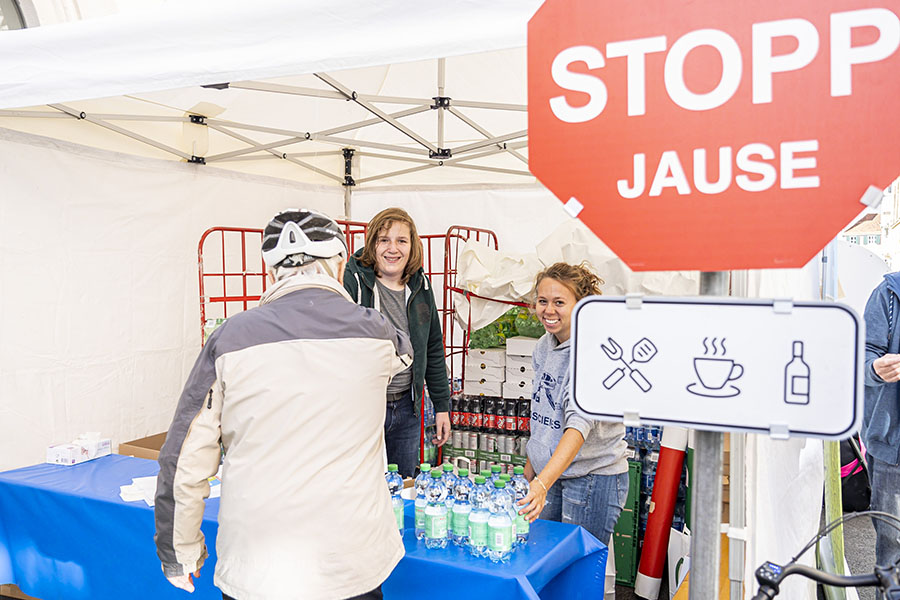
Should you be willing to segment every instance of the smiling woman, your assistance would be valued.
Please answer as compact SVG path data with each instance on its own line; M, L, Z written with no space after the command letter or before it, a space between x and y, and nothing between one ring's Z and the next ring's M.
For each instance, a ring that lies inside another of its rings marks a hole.
M403 209L389 208L377 214L368 224L365 246L350 258L344 277L344 286L355 301L363 306L377 310L386 316L396 328L409 336L414 352L413 363L407 370L396 375L387 387L387 404L384 431L388 462L397 464L400 472L404 477L412 476L418 463L419 437L419 423L423 390L426 383L435 410L436 432L435 444L442 445L450 437L449 400L450 393L445 363L442 335L433 293L423 270L423 250L414 222Z
M534 379L532 396L531 435L526 450L525 477L530 480L529 493L520 502L519 510L529 520L540 518L581 525L602 542L609 544L612 531L628 493L627 463L625 457L624 426L620 423L604 423L585 419L570 404L569 361L572 311L576 303L586 296L600 294L599 285L604 282L585 265L555 263L536 276L535 311L547 332L539 341L533 356Z

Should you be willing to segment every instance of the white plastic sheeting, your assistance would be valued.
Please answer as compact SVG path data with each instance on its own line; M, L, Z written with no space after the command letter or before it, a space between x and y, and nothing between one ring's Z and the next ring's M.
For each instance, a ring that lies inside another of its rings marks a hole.
M204 231L213 226L261 227L280 209L300 205L338 214L343 203L340 190L304 185L110 153L0 130L0 296L0 470L42 462L48 444L69 441L82 432L97 430L117 443L165 430L200 344L197 244Z

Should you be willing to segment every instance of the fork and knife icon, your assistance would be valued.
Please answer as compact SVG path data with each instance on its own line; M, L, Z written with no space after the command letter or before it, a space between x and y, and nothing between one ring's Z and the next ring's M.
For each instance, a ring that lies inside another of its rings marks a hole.
M611 389L628 374L631 379L643 392L647 392L651 389L652 385L638 369L634 367L634 363L647 363L656 355L657 349L650 339L643 338L633 346L632 351L631 361L625 361L623 348L612 337L608 338L609 347L604 343L600 346L610 360L621 362L623 366L616 369L604 379L603 384L606 389Z

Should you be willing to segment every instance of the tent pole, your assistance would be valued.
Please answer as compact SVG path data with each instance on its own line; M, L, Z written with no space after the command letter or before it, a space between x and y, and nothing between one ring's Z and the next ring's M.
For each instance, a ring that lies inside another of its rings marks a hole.
M442 106L437 106L437 112L438 121L437 130L437 148L444 148L444 116L445 108ZM444 93L445 85L445 67L446 59L441 57L438 61L438 92L437 96L442 99L445 95Z
M343 145L351 144L360 147L368 147L372 148L421 155L427 155L427 153L421 149L361 140L357 140L346 138L341 138L327 135L311 134L310 140Z
M346 220L352 220L351 215L351 194L352 196L351 186L344 186L344 213Z
M389 115L366 100L362 99L355 91L351 90L333 78L324 73L315 73L315 76L338 91L344 94L346 98L352 100L402 133L432 152L437 152L438 148L416 133L393 118Z
M480 126L474 121L462 113L451 106L447 108L452 114L487 138L490 139L494 138L495 136ZM512 149L506 148L504 144L497 143L497 147L508 152L515 157L527 165L529 161L524 156Z
M694 468L694 480L691 484L693 529L691 539L691 575L689 593L689 600L707 600L719 598L718 580L721 545L720 532L722 509L723 436L721 432L702 431L698 430L695 435ZM700 278L700 296L725 296L728 292L728 271L702 272Z
M148 145L177 156L188 161L193 161L194 157L170 146L104 121L92 116L62 104L51 104L50 107L67 114L77 119L87 121Z
M456 155L473 150L479 149L503 142L527 136L528 132L527 130L520 130L522 131L515 132L463 146L452 150L453 154Z

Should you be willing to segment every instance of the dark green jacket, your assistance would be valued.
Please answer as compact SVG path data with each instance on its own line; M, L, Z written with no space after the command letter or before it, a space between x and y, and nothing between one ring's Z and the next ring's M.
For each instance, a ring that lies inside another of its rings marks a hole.
M434 406L435 412L449 412L450 391L446 367L441 327L432 289L421 268L406 283L411 292L407 304L407 313L413 350L413 380L415 405L417 415L421 415L421 402L424 385L427 381L429 394ZM375 272L373 268L364 267L358 260L363 250L359 250L349 259L344 276L343 285L350 295L359 305L374 309Z

